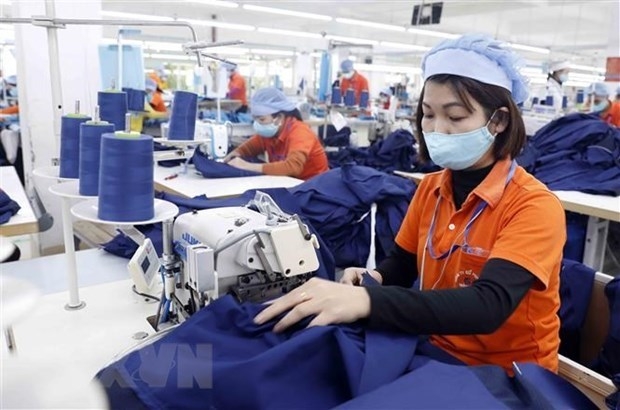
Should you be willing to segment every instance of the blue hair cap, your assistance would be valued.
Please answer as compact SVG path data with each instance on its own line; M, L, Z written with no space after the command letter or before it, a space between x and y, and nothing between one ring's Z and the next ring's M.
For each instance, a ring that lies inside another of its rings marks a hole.
M349 72L353 71L353 61L348 59L342 61L340 67L343 72Z
M157 88L157 83L153 80L151 78L147 78L145 81L145 90L150 91L148 90L155 91Z
M600 97L607 97L609 96L609 92L606 85L604 83L600 82L596 82L591 85L589 89L589 94L593 94Z
M517 104L525 101L529 93L528 81L519 71L525 64L521 57L509 48L507 44L497 40L485 34L467 34L458 38L443 41L425 54L422 63L422 70L424 79L437 74L450 74L474 79L483 83L500 86L510 91L513 99Z
M252 97L250 105L251 109L251 114L254 116L260 116L271 115L282 111L287 112L294 110L296 107L294 103L290 101L282 91L274 87L269 87L258 90Z

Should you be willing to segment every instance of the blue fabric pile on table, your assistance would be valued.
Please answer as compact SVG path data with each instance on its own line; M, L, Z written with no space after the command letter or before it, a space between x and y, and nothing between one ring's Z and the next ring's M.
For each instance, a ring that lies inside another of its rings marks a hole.
M7 223L11 218L13 216L21 209L20 205L15 201L11 199L7 193L0 188L0 224Z
M252 319L265 305L245 303L239 304L229 295L217 300L160 339L127 355L99 372L96 377L105 389L111 408L285 408L310 409L349 408L353 409L400 408L490 408L537 409L568 408L591 409L597 408L582 393L560 377L533 364L519 364L517 375L511 378L498 366L466 366L433 346L411 335L366 329L358 324L305 328L311 317L280 334L272 333L273 322L255 326Z

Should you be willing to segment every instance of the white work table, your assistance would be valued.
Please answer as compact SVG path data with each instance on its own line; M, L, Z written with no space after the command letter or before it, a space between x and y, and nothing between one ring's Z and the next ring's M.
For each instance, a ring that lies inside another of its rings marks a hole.
M245 177L225 178L205 178L196 171L193 165L187 166L187 174L182 174L183 166L167 167L155 166L154 175L155 189L173 194L191 198L201 195L206 195L208 199L238 196L248 190L255 189L282 188L290 188L305 182L299 179L286 176L275 176L265 175ZM172 175L178 175L174 178L165 180Z
M0 188L6 192L10 198L17 202L21 208L7 223L0 225L0 235L9 236L22 235L36 233L39 229L37 219L15 169L13 166L2 166L0 169Z
M584 248L583 263L591 267L596 270L601 270L604 260L605 248L608 229L609 221L620 222L620 195L616 197L590 194L576 191L553 191L560 201L565 210L582 214L589 217ZM424 178L425 173L415 173L399 171L394 171L394 174L411 179L417 184Z
M14 403L17 395L22 408L107 408L91 404L91 400L84 400L89 382L97 372L117 355L138 342L134 337L139 332L150 334L155 333L145 318L156 313L157 304L133 293L131 289L132 284L126 266L128 260L107 253L101 250L87 250L76 252L81 285L81 296L86 304L85 309L69 311L64 309L67 297L65 281L66 259L62 254L3 264L1 275L21 278L27 280L37 287L41 295L33 306L12 326L16 345L16 354L7 353L6 345L0 346L3 351L0 363L3 391L0 397L0 408L6 408L3 404ZM33 397L42 396L44 401L39 404ZM14 390L6 389L7 385L12 385Z

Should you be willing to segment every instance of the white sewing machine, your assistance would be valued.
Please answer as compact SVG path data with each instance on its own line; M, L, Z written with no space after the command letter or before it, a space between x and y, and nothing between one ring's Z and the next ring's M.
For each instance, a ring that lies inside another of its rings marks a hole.
M282 212L268 195L258 192L256 198L251 202L259 211L244 207L232 207L203 210L183 214L176 219L172 228L172 246L166 246L166 229L164 225L164 252L163 259L165 299L170 300L169 320L180 322L211 301L223 295L231 293L241 301L265 301L286 293L305 282L319 266L316 250L319 246L316 236L312 234L296 215L291 216Z

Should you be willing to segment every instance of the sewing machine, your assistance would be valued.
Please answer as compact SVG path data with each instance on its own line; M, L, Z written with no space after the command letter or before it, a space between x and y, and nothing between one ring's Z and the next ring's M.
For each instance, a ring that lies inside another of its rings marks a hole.
M297 215L288 215L280 210L270 197L258 191L257 196L249 204L258 210L247 207L228 207L196 211L180 215L174 222L164 223L164 252L162 260L164 289L157 317L151 322L155 327L164 322L181 322L214 299L226 294L232 294L240 301L262 302L286 293L305 282L319 266L316 250L320 247L316 236L310 232Z

